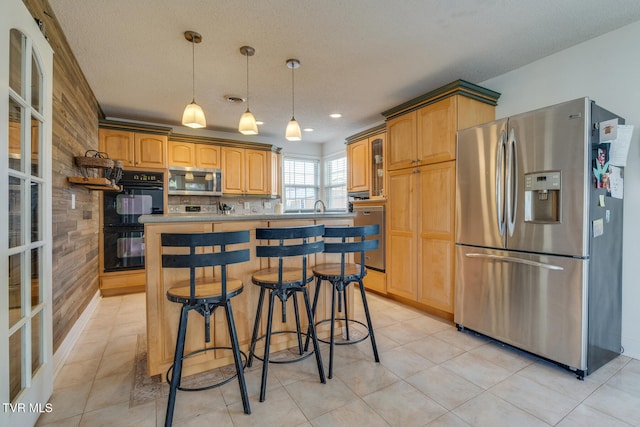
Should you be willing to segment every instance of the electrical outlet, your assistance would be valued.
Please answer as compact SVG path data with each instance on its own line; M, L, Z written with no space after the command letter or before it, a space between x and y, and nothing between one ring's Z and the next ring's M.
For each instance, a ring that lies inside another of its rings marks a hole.
M76 196L77 195L73 194L71 196L71 209L76 209Z
M248 202L244 202L244 208L245 210L249 210L250 208L250 203Z
M264 208L266 209L270 209L271 207L271 202L264 202Z

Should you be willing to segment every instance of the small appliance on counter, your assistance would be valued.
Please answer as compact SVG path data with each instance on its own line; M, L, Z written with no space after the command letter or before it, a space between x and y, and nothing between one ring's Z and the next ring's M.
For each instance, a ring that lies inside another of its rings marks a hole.
M231 215L234 209L232 206L228 205L225 203L219 202L219 212L223 214L224 215Z

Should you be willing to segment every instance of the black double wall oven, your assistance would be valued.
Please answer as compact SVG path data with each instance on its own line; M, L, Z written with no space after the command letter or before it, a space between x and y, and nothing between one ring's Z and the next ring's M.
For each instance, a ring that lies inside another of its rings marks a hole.
M103 240L104 272L110 272L145 269L144 225L137 221L140 215L155 214L162 215L164 203L164 174L160 172L124 171L119 184L122 188L121 193L105 192L103 196Z

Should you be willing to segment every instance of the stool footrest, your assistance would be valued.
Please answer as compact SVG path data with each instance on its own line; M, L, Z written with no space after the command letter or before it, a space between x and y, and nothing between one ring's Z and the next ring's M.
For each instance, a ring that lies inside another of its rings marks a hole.
M366 334L360 338L341 341L337 341L334 336L334 345L350 345L359 343L369 338L370 334L367 325L363 322L353 319L339 318L335 318L334 321L341 321L355 323L360 325L364 327L366 331ZM319 341L326 344L331 344L331 336L327 339L318 338L318 342ZM325 319L315 323L317 329L318 325L320 325L324 323L331 322L331 319Z
M209 385L201 387L195 387L191 388L179 386L176 388L181 391L202 391L212 389L226 384L237 378L238 374L237 373L216 383ZM188 358L204 352L218 350L228 350L232 351L234 349L231 347L224 347L221 346L217 347L212 347L196 350L187 354L182 357L182 361ZM171 384L175 362L167 369L166 379L167 384ZM242 366L244 371L247 364L248 359L246 354L242 351L240 351L241 356L244 360Z
M305 359L309 357L315 353L315 350L302 352L304 353L298 357L293 358L284 360L273 360L270 355L269 360L269 364L285 364L297 362ZM286 331L280 331L272 332L271 335L286 334L297 334L297 331L284 330ZM260 361L264 362L264 358L255 353L254 352L253 357ZM267 335L263 335L255 339L256 343L261 340L265 339ZM300 332L300 335L306 337L308 334L304 332ZM290 347L290 349L295 349L295 347ZM285 349L284 351L289 349Z

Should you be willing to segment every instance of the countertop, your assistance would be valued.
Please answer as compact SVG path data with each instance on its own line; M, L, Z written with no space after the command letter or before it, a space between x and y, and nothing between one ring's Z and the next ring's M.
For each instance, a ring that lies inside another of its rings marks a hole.
M253 221L276 220L310 219L329 219L354 218L355 214L348 212L340 212L318 213L311 212L309 213L295 213L273 214L230 215L212 214L182 214L160 215L143 215L139 217L139 222L144 224L153 223L193 222L211 222L234 221Z

